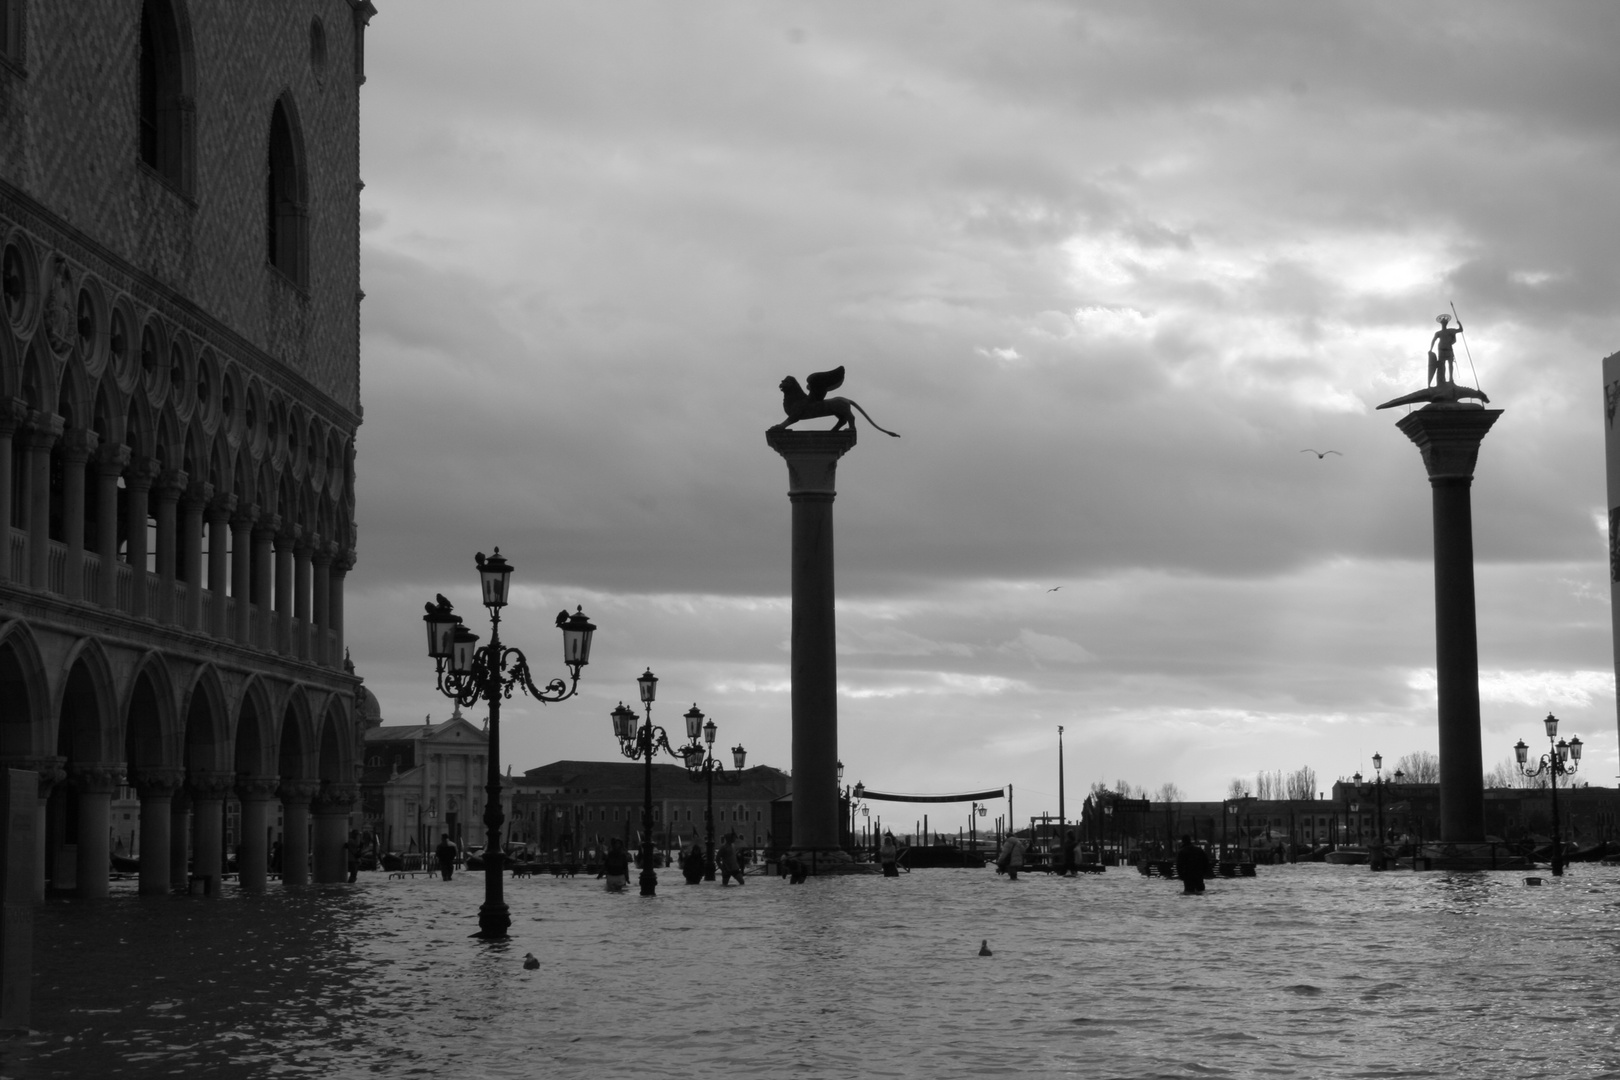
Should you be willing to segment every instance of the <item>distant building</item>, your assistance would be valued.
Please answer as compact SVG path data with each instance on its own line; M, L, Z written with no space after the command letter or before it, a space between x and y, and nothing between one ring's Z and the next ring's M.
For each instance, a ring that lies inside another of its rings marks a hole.
M563 849L603 848L616 836L632 849L640 844L646 763L626 761L599 762L566 760L531 769L513 781L511 837L548 854ZM791 790L789 775L771 766L755 766L727 776L741 776L737 785L717 780L713 787L716 844L729 832L738 836L744 846L758 850L768 845L771 837L771 802ZM653 767L654 843L661 852L703 841L707 792L703 779L693 780L683 765L657 763Z
M488 777L488 733L463 718L458 704L450 718L436 724L371 727L364 735L364 764L361 783L362 827L375 830L385 851L431 852L445 833L461 848L483 846L485 838L484 810ZM503 779L502 802L510 823L512 815L513 780Z

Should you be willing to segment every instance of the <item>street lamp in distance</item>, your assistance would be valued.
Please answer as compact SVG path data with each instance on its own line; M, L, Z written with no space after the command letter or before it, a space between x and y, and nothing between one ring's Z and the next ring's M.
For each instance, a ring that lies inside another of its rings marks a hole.
M1548 754L1541 755L1535 766L1528 766L1529 747L1520 739L1514 748L1518 770L1527 778L1534 778L1544 774L1548 775L1552 792L1553 846L1551 873L1555 876L1562 876L1564 868L1563 848L1560 830L1558 802L1558 776L1572 776L1577 771L1584 747L1578 736L1568 741L1559 740L1555 743L1559 721L1550 711L1543 723L1550 747Z

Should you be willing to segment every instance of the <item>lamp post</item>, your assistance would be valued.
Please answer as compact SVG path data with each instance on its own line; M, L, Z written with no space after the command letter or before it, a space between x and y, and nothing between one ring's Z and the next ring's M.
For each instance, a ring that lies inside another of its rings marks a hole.
M864 783L858 782L851 788L845 788L845 796L849 809L850 846L859 849L862 845L860 835L857 828L857 818L860 811L863 807ZM840 763L839 772L840 780L842 776L842 768Z
M713 749L718 727L711 718L705 723L704 716L695 705L684 715L690 743L676 752L684 756L691 781L705 780L707 798L705 815L706 835L705 868L704 880L712 882L715 878L715 837L713 817L713 786L718 775L720 782L727 784L739 784L746 756L746 749L740 744L732 748L735 771L727 774L720 761L713 756Z
M478 635L467 629L442 594L426 606L425 622L430 656L436 663L438 690L464 707L483 701L487 704L489 727L488 764L484 818L486 829L485 868L485 901L479 911L479 938L505 939L511 920L503 898L503 853L499 837L502 823L499 728L500 702L518 688L544 704L564 701L575 694L581 670L588 662L595 627L578 607L575 614L559 613L555 623L563 633L564 661L570 672L570 684L554 678L542 689L534 684L525 655L517 648L503 646L499 637L500 610L507 605L512 567L496 548L491 556L475 554L484 603L491 620L490 642L479 648Z
M1562 876L1564 867L1557 795L1559 776L1571 776L1577 771L1582 754L1583 745L1579 737L1555 742L1559 720L1550 712L1543 722L1550 746L1549 753L1540 757L1536 766L1527 767L1528 748L1521 738L1514 747L1518 770L1527 778L1537 777L1545 773L1549 776L1552 793L1553 851L1551 871L1554 876Z
M611 714L615 735L619 738L622 755L633 760L645 758L643 824L641 850L642 869L639 877L640 895L650 897L656 894L656 874L653 867L654 858L652 794L652 762L659 748L674 757L685 758L689 747L678 750L670 746L665 730L652 724L650 714L656 695L657 677L648 669L637 679L639 692L645 715L645 722L637 727L635 713L620 702ZM688 717L689 735L695 744L699 733L692 729L692 712L697 714L697 723L701 724L702 714L694 706Z

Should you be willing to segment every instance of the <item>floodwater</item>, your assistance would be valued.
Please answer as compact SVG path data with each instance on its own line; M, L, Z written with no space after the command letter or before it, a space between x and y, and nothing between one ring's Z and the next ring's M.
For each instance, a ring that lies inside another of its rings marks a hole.
M665 871L655 899L608 894L592 878L508 880L513 938L495 947L471 940L483 877L461 873L453 883L365 874L357 886L316 886L255 896L140 898L127 891L100 902L54 901L37 910L33 1032L0 1044L0 1075L7 1077L839 1077L1550 1077L1619 1075L1620 869L1581 864L1537 889L1519 873L1381 873L1319 864L1260 868L1257 879L1212 880L1204 897L1181 897L1179 884L1120 869L1068 880L1028 874L1013 883L989 870L924 870L901 877L816 878L801 886L755 877L744 887L689 886Z

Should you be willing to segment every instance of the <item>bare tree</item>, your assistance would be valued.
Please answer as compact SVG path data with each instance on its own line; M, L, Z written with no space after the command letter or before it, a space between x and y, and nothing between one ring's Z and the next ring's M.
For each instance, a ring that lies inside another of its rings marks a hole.
M1303 766L1286 777L1286 797L1292 800L1305 800L1314 799L1317 793L1316 782L1316 774L1310 766Z
M1231 799L1243 798L1248 793L1248 786L1244 780L1240 777L1234 777L1228 782L1226 798Z
M1165 782L1159 789L1157 795L1157 801L1168 804L1182 801L1184 795L1174 782Z
M1263 800L1281 799L1285 797L1285 787L1283 774L1281 770L1275 770L1271 772L1261 770L1256 776L1254 791L1256 797Z
M1440 782L1440 762L1437 755L1428 751L1418 751L1402 756L1395 765L1396 770L1402 772L1404 782L1429 784ZM1517 786L1515 785L1498 785L1502 786Z
M1113 793L1105 781L1095 781L1090 784L1089 795L1094 804L1102 802L1104 797Z
M1484 787L1489 788L1544 788L1548 786L1548 778L1545 774L1531 778L1521 774L1514 759L1504 759L1484 774Z

